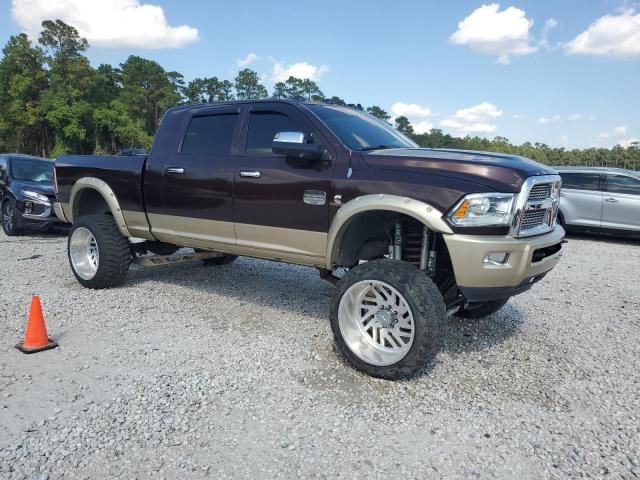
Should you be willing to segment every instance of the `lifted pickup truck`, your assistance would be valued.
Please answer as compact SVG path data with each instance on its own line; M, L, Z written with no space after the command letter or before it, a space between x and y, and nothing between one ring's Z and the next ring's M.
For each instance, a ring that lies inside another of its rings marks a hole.
M73 225L68 239L68 254L73 272L82 286L101 289L122 283L133 259L145 251L168 255L183 246L218 253L210 262L224 264L242 255L317 267L323 277L338 285L330 312L330 321L339 351L357 368L377 377L393 379L414 375L430 362L441 346L448 313L478 318L496 312L512 296L526 291L558 263L564 232L556 223L561 181L554 171L525 158L501 154L421 148L386 123L358 110L321 103L269 100L175 107L166 112L149 156L60 156L55 163L56 215Z

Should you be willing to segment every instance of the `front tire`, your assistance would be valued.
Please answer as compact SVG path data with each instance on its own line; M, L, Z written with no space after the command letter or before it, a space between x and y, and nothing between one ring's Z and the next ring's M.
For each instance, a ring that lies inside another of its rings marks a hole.
M121 284L124 280L128 272L132 257L129 241L119 231L116 223L112 216L104 214L82 216L71 228L68 239L68 255L72 270L79 283L88 288L95 289L109 288Z
M17 211L15 207L15 203L10 199L4 201L1 208L0 213L2 226L4 233L8 236L18 236L21 232L17 224Z
M349 270L341 280L331 308L330 319L338 351L356 368L372 376L392 380L409 377L418 373L434 359L442 344L447 316L444 302L438 289L431 279L413 265L397 261L382 259L367 262Z
M509 300L509 298L491 301L470 303L461 308L458 312L458 315L464 318L479 319L492 315L505 306Z

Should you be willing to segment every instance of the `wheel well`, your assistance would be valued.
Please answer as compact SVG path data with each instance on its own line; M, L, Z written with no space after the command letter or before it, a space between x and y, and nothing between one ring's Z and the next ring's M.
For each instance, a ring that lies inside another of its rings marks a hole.
M111 211L106 201L98 191L92 188L84 188L75 195L73 209L73 217L74 221L83 216L94 214L105 214L103 213L111 214Z
M392 211L383 211L378 210L360 213L346 227L339 244L336 259L336 266L350 268L356 266L361 261L367 261L382 258L388 255L391 247L394 243L394 231L397 221L402 225L402 251L401 260L419 266L421 255L420 249L422 244L424 224L409 215ZM456 290L455 277L448 249L445 242L440 233L431 231L431 238L429 248L434 250L437 258L435 272L433 279L443 294L455 295Z

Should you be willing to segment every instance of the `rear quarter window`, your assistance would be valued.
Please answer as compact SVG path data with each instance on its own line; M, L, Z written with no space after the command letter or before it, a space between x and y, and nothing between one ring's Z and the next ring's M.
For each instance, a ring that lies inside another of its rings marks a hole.
M195 116L191 119L182 143L181 153L189 155L226 155L230 154L233 137L238 117L237 113L231 114L222 114L199 116Z
M573 189L582 190L599 191L600 178L600 174L594 173L561 173L562 183L562 189Z

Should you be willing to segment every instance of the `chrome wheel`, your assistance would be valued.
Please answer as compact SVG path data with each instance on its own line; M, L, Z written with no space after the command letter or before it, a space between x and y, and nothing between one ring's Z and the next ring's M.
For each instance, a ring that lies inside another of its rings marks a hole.
M374 280L366 280L355 283L345 292L340 301L338 312L338 322L341 334L350 350L362 360L372 365L383 366L394 364L401 360L408 352L413 344L415 333L415 324L411 309L406 299L393 287L385 282Z
M80 227L75 229L71 235L69 243L69 252L72 265L78 276L85 280L89 280L93 278L98 270L99 262L99 250L97 242L93 234L86 227Z
M14 210L10 202L6 201L4 206L3 215L3 226L6 232L10 232L13 227L13 222Z

